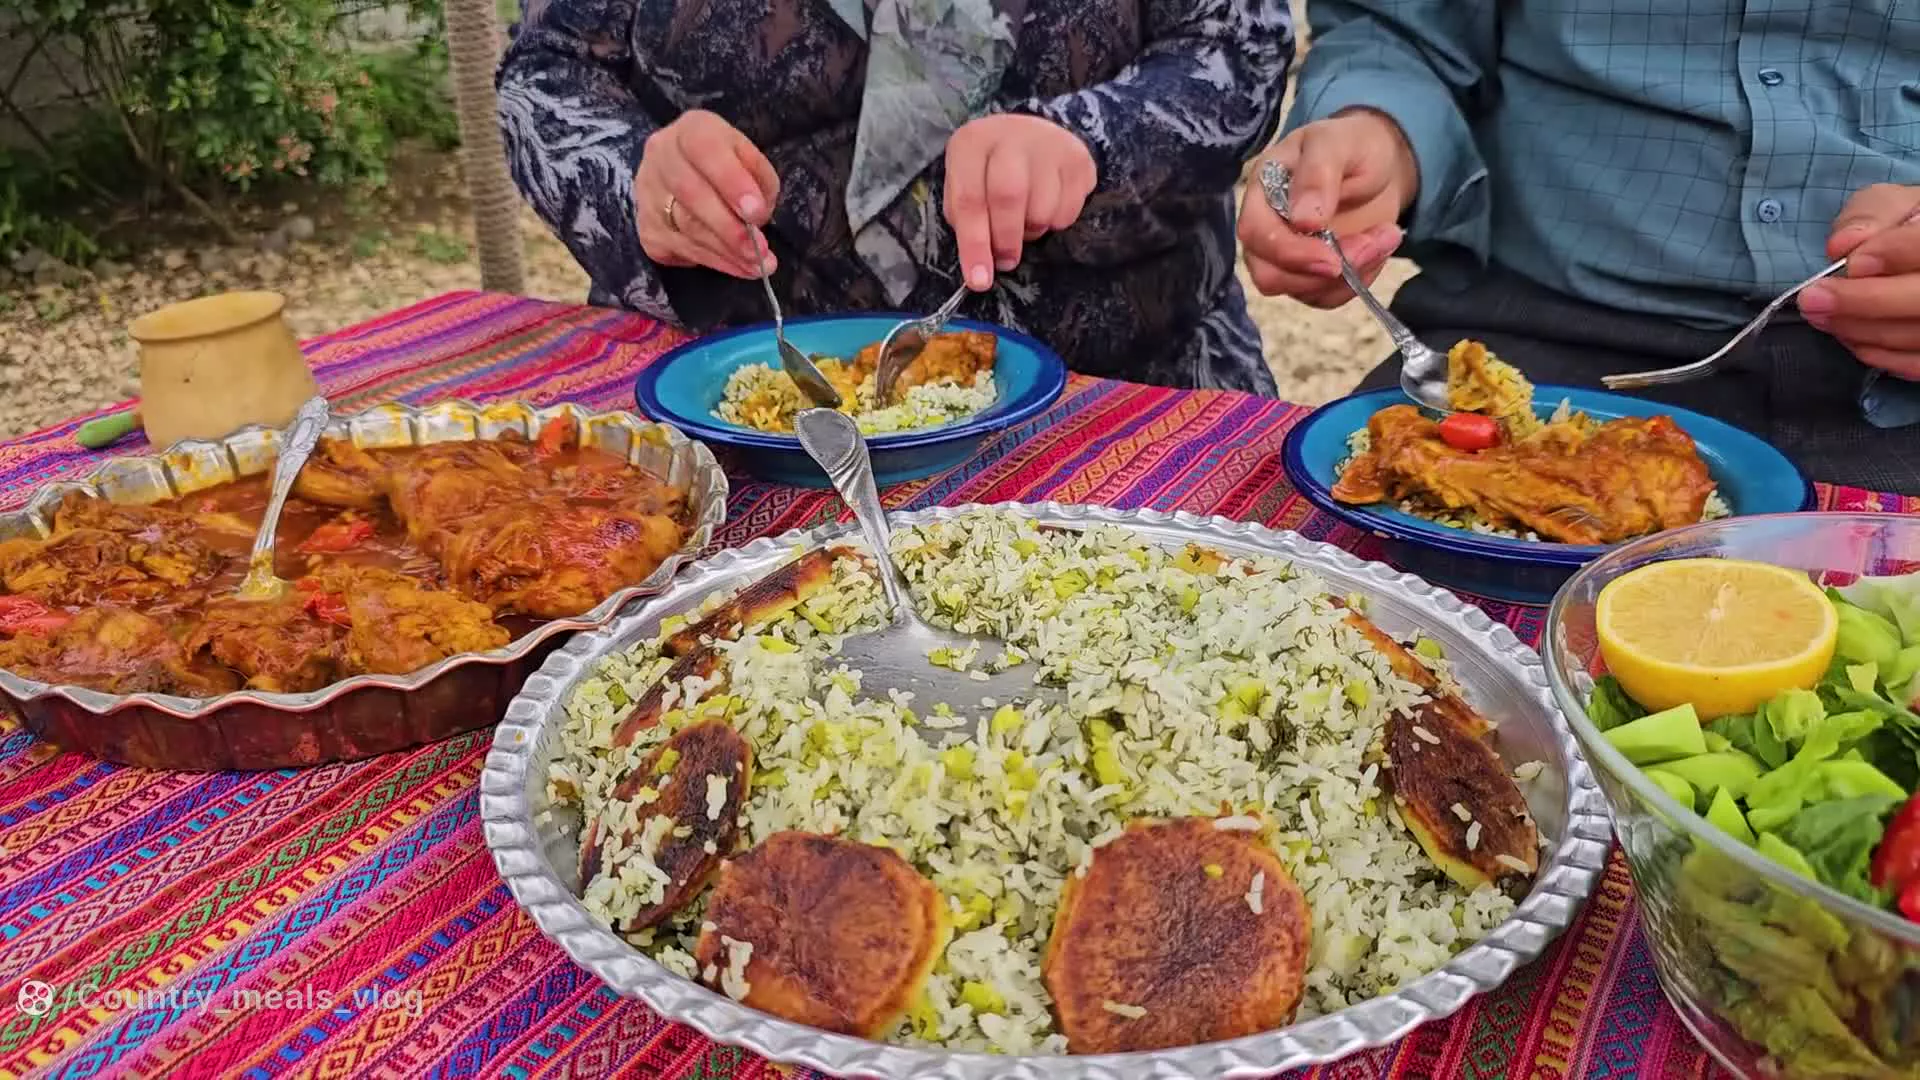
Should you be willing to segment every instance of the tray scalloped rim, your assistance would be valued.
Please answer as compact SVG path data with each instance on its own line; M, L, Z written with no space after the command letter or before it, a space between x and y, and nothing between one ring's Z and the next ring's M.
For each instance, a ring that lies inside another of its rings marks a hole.
M761 558L852 533L852 525L832 525L765 538L687 566L667 594L558 649L528 681L499 724L481 776L481 817L488 846L512 894L548 938L623 996L639 998L665 1017L688 1024L719 1042L740 1046L776 1062L811 1067L836 1075L903 1080L1018 1080L1254 1077L1333 1060L1399 1040L1422 1023L1452 1015L1474 995L1494 989L1568 927L1605 870L1613 835L1602 795L1551 695L1543 661L1508 628L1452 594L1416 577L1292 533L1219 517L1050 503L954 506L889 515L897 528L940 521L979 509L1007 510L1061 525L1134 524L1174 529L1313 565L1325 565L1366 581L1371 590L1409 601L1476 642L1486 656L1516 671L1550 727L1566 773L1565 828L1534 888L1508 919L1438 969L1367 1002L1288 1027L1224 1042L1147 1053L1076 1056L1015 1056L916 1049L832 1034L757 1012L668 972L593 919L547 862L532 816L527 780L542 726L568 690L626 638L636 637L660 617L654 609L675 597L706 592L715 578Z
M674 429L625 411L592 412L570 402L539 406L519 400L482 403L452 398L422 407L393 402L330 418L325 434L335 437L346 435L358 424L404 425L419 445L451 439L418 440L419 433L430 423L472 424L477 440L484 425L497 431L519 430L510 419L517 416L533 427L567 413L586 425L621 427L632 440L659 440L678 463L690 468L688 496L698 508L687 542L640 583L617 591L583 615L545 622L499 649L456 654L406 675L357 675L306 693L273 693L243 690L206 699L145 692L117 695L77 686L40 682L0 668L0 691L19 701L60 698L99 716L143 706L180 719L195 719L237 703L249 702L288 712L310 712L361 688L376 687L405 691L416 690L451 669L474 664L503 665L515 661L558 634L592 629L609 621L629 602L665 590L678 570L708 546L726 517L729 485L711 450ZM182 485L173 478L179 460L198 454L225 455L237 475L252 475L236 452L240 448L256 455L272 448L279 430L262 425L249 425L219 440L184 440L161 452L108 459L82 478L47 483L23 506L0 514L9 534L45 533L44 511L75 489L104 497L103 482L135 466L155 466L167 474L176 491L185 493L211 485Z

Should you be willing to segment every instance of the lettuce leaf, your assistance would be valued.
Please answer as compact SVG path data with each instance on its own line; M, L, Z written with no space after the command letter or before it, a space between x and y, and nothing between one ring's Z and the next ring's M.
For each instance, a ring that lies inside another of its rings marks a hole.
M1867 795L1819 803L1802 809L1779 830L1780 837L1801 853L1823 883L1874 906L1885 906L1885 894L1872 886L1868 878L1870 858L1882 835L1885 818L1905 800L1889 795Z

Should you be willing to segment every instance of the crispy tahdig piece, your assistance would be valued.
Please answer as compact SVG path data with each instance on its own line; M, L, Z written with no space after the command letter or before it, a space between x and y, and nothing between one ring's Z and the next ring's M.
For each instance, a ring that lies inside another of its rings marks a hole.
M1511 889L1521 887L1538 869L1538 832L1523 796L1485 739L1491 728L1486 720L1427 665L1360 613L1348 607L1345 618L1388 662L1398 676L1422 689L1429 698L1411 716L1397 712L1387 718L1384 735L1391 781L1403 821L1432 860L1448 877L1468 889L1493 881ZM1231 560L1221 552L1190 544L1182 557L1200 573L1216 573Z
M1386 657L1397 675L1421 688L1429 697L1410 715L1397 711L1387 718L1384 738L1394 799L1407 826L1435 864L1451 879L1468 890L1493 881L1512 891L1522 889L1538 869L1538 831L1520 791L1485 738L1491 726L1429 667L1359 612L1348 610L1346 620Z
M834 837L783 831L722 866L695 951L703 980L752 1008L824 1030L874 1039L887 1034L915 1001L952 933L946 906L938 890L893 850Z
M659 924L699 894L737 841L739 815L749 793L752 758L751 744L723 720L710 720L684 728L659 747L617 785L610 816L635 806L614 861L626 853L643 852L667 879L661 898L625 919L615 928L631 933ZM601 873L617 869L603 864L606 837L612 829L604 818L590 822L582 844L580 869L583 886Z
M1150 1050L1235 1038L1289 1023L1302 996L1312 928L1304 896L1276 855L1247 831L1219 828L1211 818L1183 818L1166 821L1136 820L1117 838L1095 851L1084 875L1068 877L1043 963L1043 978L1072 1053L1088 1054Z
M836 547L809 551L742 589L727 601L696 621L673 633L663 645L663 653L681 658L692 653L705 641L734 640L744 627L763 625L795 609L808 598L816 594L830 582L834 563L842 557L864 558L851 547Z

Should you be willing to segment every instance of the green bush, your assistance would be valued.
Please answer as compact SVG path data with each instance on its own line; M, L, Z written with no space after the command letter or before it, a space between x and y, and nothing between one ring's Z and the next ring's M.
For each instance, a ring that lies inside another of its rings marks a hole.
M445 48L439 37L386 53L357 53L337 32L334 0L0 0L0 20L34 52L55 48L81 61L68 90L101 106L100 123L52 138L34 130L35 150L0 167L0 253L35 219L67 216L73 192L100 199L127 194L102 177L133 176L138 187L162 189L232 233L206 196L223 188L241 192L281 178L308 178L328 186L377 186L383 182L396 139L421 137L445 148L457 142L457 130L447 97ZM113 133L122 168L101 171L79 159L97 155L101 128ZM0 71L0 112L24 116L7 98L6 73ZM438 0L421 0L411 10L438 23Z

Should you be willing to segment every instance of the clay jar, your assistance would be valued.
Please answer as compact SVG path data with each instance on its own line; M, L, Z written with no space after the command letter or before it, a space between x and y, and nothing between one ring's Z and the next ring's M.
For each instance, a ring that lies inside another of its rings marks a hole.
M280 428L290 422L301 405L318 392L314 377L282 315L286 298L272 291L251 291L219 294L170 305L135 319L128 331L139 345L141 361L141 416L150 444L161 449L183 439L218 439L252 423Z

